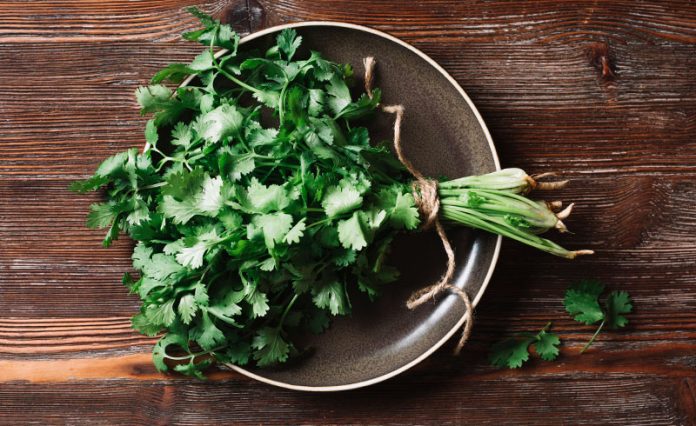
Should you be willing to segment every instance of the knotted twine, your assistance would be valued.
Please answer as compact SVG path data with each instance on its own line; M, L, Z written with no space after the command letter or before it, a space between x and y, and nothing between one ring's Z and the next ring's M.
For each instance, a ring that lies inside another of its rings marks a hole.
M434 227L440 239L447 257L447 267L445 272L437 282L414 292L406 302L406 306L412 310L445 291L449 291L459 296L466 306L465 321L461 337L453 352L458 355L470 336L473 324L473 306L467 293L451 283L454 275L456 263L453 249L438 215L440 207L437 181L424 176L403 153L401 142L401 128L405 108L401 105L384 105L380 108L385 112L395 114L393 144L396 156L415 179L412 185L414 198L420 214L424 221L422 226L423 230ZM366 57L363 61L365 69L365 90L369 98L372 98L373 71L376 62L374 57Z

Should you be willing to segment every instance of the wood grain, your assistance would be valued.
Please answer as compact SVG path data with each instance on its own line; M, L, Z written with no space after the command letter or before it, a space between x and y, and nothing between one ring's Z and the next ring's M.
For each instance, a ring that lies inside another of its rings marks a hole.
M275 390L244 381L232 380L221 383L181 383L153 382L146 386L131 381L67 383L45 386L17 383L4 385L0 390L4 420L11 423L26 420L22 414L30 411L36 417L52 423L95 424L229 424L233 418L235 423L256 424L261 419L268 424L309 423L314 424L365 423L391 425L414 424L492 424L495 417L503 417L508 424L543 424L556 423L597 425L596 419L631 419L631 425L686 424L691 420L684 411L686 404L678 400L684 381L648 378L601 381L582 379L559 380L529 379L521 381L475 380L467 386L426 376L413 376L408 379L399 379L361 391L342 394L307 395L284 390ZM597 394L608 396L601 405L595 403ZM567 407L585 407L575 410Z
M70 181L89 175L101 157L141 143L144 119L139 116L131 93L158 69L171 62L187 62L200 50L177 36L197 24L183 9L191 3L174 0L139 2L86 0L82 1L0 1L0 353L0 424L79 424L362 423L381 424L693 424L696 414L696 88L696 5L687 1L457 1L273 0L208 1L198 6L245 33L279 23L304 20L339 20L372 26L403 38L434 58L461 84L479 108L490 129L504 165L522 167L531 172L560 171L574 180L568 188L549 197L578 202L568 224L576 234L558 237L567 247L596 249L597 255L570 263L505 242L499 266L477 312L475 333L462 358L451 358L448 346L407 374L371 388L336 395L308 395L270 388L230 372L217 372L205 383L155 372L148 358L152 340L131 331L128 318L138 309L137 299L120 286L120 275L129 268L130 241L121 240L108 250L100 247L101 233L84 228L84 215L95 194L77 196L66 191ZM629 290L636 308L626 329L604 333L586 354L578 353L594 329L571 321L560 302L567 285L583 278L599 278L613 288ZM549 320L565 342L558 362L533 361L520 370L495 370L486 364L489 344L511 333L541 328Z

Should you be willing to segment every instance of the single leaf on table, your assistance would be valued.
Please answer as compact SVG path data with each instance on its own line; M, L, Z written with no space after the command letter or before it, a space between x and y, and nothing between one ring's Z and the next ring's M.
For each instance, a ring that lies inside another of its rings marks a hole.
M529 354L528 347L535 341L534 337L524 337L520 338L509 338L496 343L491 349L491 355L489 359L492 365L498 367L505 367L513 369L521 367L529 358Z
M544 360L549 361L554 360L558 356L559 352L558 346L560 345L560 340L558 336L552 333L547 332L546 330L542 330L537 337L537 340L535 344L535 350L540 357Z
M612 291L608 296L605 304L606 310L606 323L610 328L615 329L623 327L628 323L628 319L622 314L626 314L632 312L632 306L630 297L628 293L624 291Z
M604 285L596 281L583 281L573 286L566 291L563 303L568 313L577 321L589 325L604 319L604 314L599 303L599 297L604 289Z

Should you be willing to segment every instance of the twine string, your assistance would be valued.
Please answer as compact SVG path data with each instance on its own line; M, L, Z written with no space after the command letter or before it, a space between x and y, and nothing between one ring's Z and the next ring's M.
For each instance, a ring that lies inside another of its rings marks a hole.
M414 177L413 188L413 195L420 214L423 219L422 229L435 228L437 234L440 239L447 257L447 267L445 272L436 283L417 290L409 298L406 303L408 309L414 309L446 291L456 294L465 303L465 321L463 331L458 343L455 348L454 353L458 355L469 338L473 325L473 305L466 292L452 284L456 263L453 249L438 215L440 207L437 181L425 177L404 154L401 143L401 130L405 108L401 105L383 105L382 111L395 115L393 134L393 144L396 156L399 160ZM363 60L365 68L365 90L369 97L372 98L372 87L376 60L372 57L368 57Z

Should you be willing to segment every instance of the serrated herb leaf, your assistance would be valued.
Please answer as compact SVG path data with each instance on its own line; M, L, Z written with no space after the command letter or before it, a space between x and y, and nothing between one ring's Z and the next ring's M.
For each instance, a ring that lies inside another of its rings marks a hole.
M490 363L494 366L502 368L520 368L529 358L529 350L530 346L534 346L536 353L544 360L548 361L553 360L558 356L559 350L560 340L557 335L549 332L548 331L552 323L549 323L537 334L526 333L500 341L492 346L489 358Z

